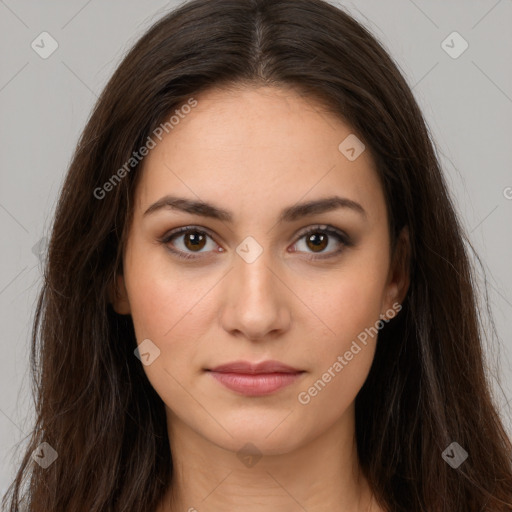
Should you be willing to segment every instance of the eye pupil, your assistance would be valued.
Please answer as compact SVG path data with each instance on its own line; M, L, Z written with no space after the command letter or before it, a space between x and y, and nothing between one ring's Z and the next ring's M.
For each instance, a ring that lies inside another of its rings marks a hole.
M188 249L197 248L202 249L204 246L205 237L203 234L196 232L191 232L189 233L184 235L185 245L186 245ZM192 245L190 247L189 244L189 240ZM200 246L201 242L203 244Z
M311 248L316 252L323 250L326 247L327 243L327 237L325 234L317 233L313 233L315 234L311 234L308 238L308 244L313 242L313 247L309 247Z

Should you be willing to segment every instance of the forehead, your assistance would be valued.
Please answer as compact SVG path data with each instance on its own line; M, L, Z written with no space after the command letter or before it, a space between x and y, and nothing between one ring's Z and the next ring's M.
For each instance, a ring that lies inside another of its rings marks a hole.
M369 151L365 149L355 160L349 160L339 148L340 144L353 134L350 126L313 99L286 88L260 87L261 88L213 89L195 97L197 104L193 108L184 110L170 129L144 159L136 201L138 209L144 209L164 195L170 194L228 204L238 217L247 217L256 211L260 214L280 211L283 205L338 194L364 204L370 216L383 214L384 200L376 171Z

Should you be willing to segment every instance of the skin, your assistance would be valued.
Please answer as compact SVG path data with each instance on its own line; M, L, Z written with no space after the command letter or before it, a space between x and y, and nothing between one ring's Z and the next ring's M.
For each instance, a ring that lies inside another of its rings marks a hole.
M161 354L143 370L165 404L174 471L173 484L157 511L282 511L380 511L359 468L355 442L354 399L365 381L374 356L377 337L369 339L367 344L306 406L298 402L298 393L306 391L348 350L357 336L404 299L409 283L402 258L391 256L384 195L368 147L355 161L349 161L337 147L353 130L315 101L287 88L262 87L211 90L196 97L198 104L147 155L135 195L134 214L123 257L123 270L111 299L117 313L132 315L138 343L150 338ZM236 360L259 361L274 359L304 371L294 383L265 397L248 397L225 388L204 369ZM280 210L297 203L328 197L335 194L358 202L367 213L366 217L346 207L278 224ZM210 202L233 213L232 223L168 208L144 215L149 206L167 194ZM346 247L330 234L319 253L303 234L306 228L329 224L347 234L354 244ZM182 225L206 229L210 235L195 250L189 234L179 234L166 244L158 240ZM252 236L264 251L250 264L235 251L247 236ZM236 454L250 442L262 457L251 467L244 465ZM197 257L186 261L172 254L168 246ZM407 244L406 232L399 244Z

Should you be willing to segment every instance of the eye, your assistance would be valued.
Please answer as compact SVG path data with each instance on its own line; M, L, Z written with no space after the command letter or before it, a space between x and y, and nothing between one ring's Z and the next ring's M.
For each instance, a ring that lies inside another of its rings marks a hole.
M170 233L160 240L164 244L169 248L169 250L179 257L187 259L193 259L197 257L192 254L185 251L190 250L194 253L199 253L206 245L206 239L211 237L207 232L194 226L186 226L178 229ZM173 240L182 237L184 238L182 245L185 249L175 249L168 244Z
M304 246L308 249L312 250L314 254L323 253L319 256L315 256L308 258L314 260L327 258L335 256L342 252L344 247L349 247L353 245L349 237L341 231L331 226L324 225L310 228L305 232L302 233L298 242L294 245L300 245L300 241L304 238ZM333 239L342 247L332 251L324 251L327 247L332 246L331 239ZM297 248L292 251L297 253Z
M314 254L323 253L319 256L312 255L311 260L328 258L339 254L343 249L343 247L349 247L353 245L349 237L341 231L333 227L326 225L310 228L301 234L299 240L295 243L293 247L297 246L303 238L306 249L310 249ZM203 252L209 252L209 250L202 251L207 246L208 238L213 240L210 234L206 231L195 226L186 226L175 230L162 238L160 242L167 246L168 249L179 257L186 259L195 259L199 257L194 255L193 253L201 254ZM324 254L326 247L332 246L331 239L333 239L341 248ZM180 238L184 238L179 244L169 242ZM290 252L302 252L295 248ZM215 249L216 244L213 241L213 246L210 251ZM218 252L223 252L223 248L219 248Z

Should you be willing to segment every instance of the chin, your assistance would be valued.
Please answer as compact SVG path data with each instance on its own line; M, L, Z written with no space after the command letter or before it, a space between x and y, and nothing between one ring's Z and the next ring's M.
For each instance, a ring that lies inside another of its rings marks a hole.
M214 438L203 431L204 436L223 448L238 453L241 449L251 451L251 447L262 455L278 455L287 453L292 451L306 441L304 429L298 425L296 419L289 421L293 416L289 410L283 410L262 416L261 412L252 414L244 413L228 422L227 416L222 416L226 419L221 423L229 434L222 430L215 433L222 434Z

